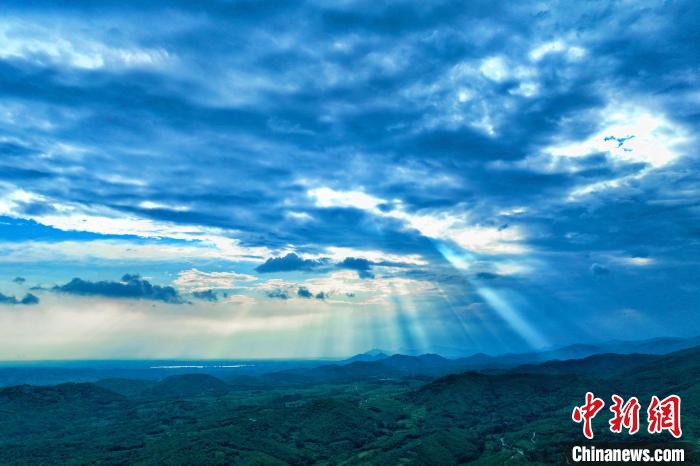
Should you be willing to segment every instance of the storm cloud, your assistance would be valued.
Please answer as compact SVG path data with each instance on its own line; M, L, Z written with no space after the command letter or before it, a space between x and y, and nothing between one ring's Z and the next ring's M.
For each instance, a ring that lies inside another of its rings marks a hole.
M338 267L357 271L359 278L363 278L367 279L374 278L374 275L371 271L372 263L366 259L360 258L348 257L338 264Z
M74 278L69 282L63 285L53 287L51 291L62 293L86 296L98 296L114 298L144 299L176 304L180 304L184 302L177 291L172 286L165 286L153 285L148 281L135 274L125 274L120 281L99 281L95 282L81 279L82 278Z
M318 260L304 259L293 253L291 253L281 257L269 258L261 265L256 268L256 272L263 273L287 272L296 271L310 271L325 264L328 261L322 260Z
M18 300L15 296L10 296L0 293L0 304L7 304L14 305L18 304L25 305L31 305L38 304L40 300L38 297L30 293L25 294L23 298Z
M4 1L0 58L0 240L1 271L11 294L19 295L22 283L10 281L20 273L36 283L64 283L53 290L65 294L179 303L190 296L204 309L224 289L254 307L285 308L271 299L319 298L314 307L345 306L349 294L356 309L416 309L429 315L386 335L420 329L427 339L443 340L442 330L460 332L450 344L486 352L522 350L592 338L588 330L596 324L596 338L652 337L662 328L678 334L700 333L695 277L700 259L700 199L698 32L699 11L692 2L452 2L274 2L252 6L245 2L105 2L66 4L43 1ZM120 281L93 281L76 277L118 277L122 270L140 270L150 279L127 275ZM621 308L637 310L623 315L626 325L607 319ZM264 288L258 285L276 274L285 278Z

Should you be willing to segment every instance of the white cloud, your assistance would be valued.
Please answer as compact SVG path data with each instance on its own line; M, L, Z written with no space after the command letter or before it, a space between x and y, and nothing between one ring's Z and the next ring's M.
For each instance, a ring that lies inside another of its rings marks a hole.
M48 204L48 199L35 193L26 191L22 189L11 189L3 193L0 193L0 215L10 216L14 216L15 212L20 208L22 204L27 203L42 202L40 203Z
M325 249L324 253L312 258L329 257L334 261L339 262L348 257L362 258L374 262L393 262L417 265L426 265L427 261L424 260L421 255L415 254L406 255L386 253L382 251L359 249L343 247L329 247Z
M559 53L564 53L567 59L574 61L580 60L586 55L586 51L584 48L577 46L569 46L564 41L558 40L544 43L532 49L529 55L530 59L534 61L539 61L547 55Z
M304 212L287 211L285 214L286 217L299 222L306 222L311 221L314 219L308 213Z
M457 98L460 103L464 103L470 100L473 96L472 92L468 89L462 88L458 91L457 96Z
M31 312L18 312L0 308L0 359L33 359L118 358L122 357L147 359L174 358L190 359L236 357L288 357L296 354L295 340L301 336L310 338L310 328L325 322L329 314L308 308L308 303L287 303L282 309L279 303L257 302L251 297L232 296L230 306L225 302L212 303L200 302L187 306L139 301L96 298L90 299L43 293L39 304L32 307Z
M398 207L390 210L383 210L376 207L381 204L390 205L387 201L356 191L349 192L335 191L329 188L320 188L309 192L310 196L315 198L317 207L349 207L348 199L371 199L373 202L355 202L352 206L369 212L378 217L392 218L402 221L406 227L417 230L424 236L435 239L453 241L462 247L476 253L487 254L522 254L528 250L523 243L525 239L525 233L517 227L513 226L507 229L502 229L471 224L466 214L462 213L439 211L418 214L406 212L397 201L392 203ZM316 195L320 190L324 193L323 199Z
M326 276L305 280L302 284L315 293L321 291L330 292L332 297L338 297L350 293L356 294L356 298L346 300L347 302L360 303L367 299L371 299L373 303L393 297L407 295L417 295L435 290L434 285L427 281L398 277L386 277L378 276L370 280L360 279L354 271L342 270L330 273Z
M238 294L234 295L219 297L218 302L220 304L232 304L240 306L246 305L247 306L251 306L258 303L256 299L250 296Z
M587 52L584 48L576 46L573 46L569 48L567 52L567 56L570 60L575 61L579 60L585 57L587 53Z
M227 236L228 232L218 228L203 227L195 225L181 225L171 222L162 222L126 214L105 207L89 207L74 203L60 203L44 196L9 186L5 192L0 192L0 214L17 218L29 218L43 225L66 231L77 231L94 233L104 235L129 235L152 239L166 238L180 240L191 241L194 245L165 245L143 244L106 240L91 242L95 246L88 251L95 257L109 257L119 251L127 257L132 256L139 261L139 254L144 254L143 261L159 257L166 260L179 259L183 257L209 257L224 260L254 262L269 256L272 251L266 247L242 247L239 240ZM63 242L63 250L57 249L56 244L36 242L24 245L43 254L51 253L63 256L75 253L77 257L85 256L85 248L76 251L72 246L86 243ZM39 202L54 209L52 213L31 215L21 212L22 203ZM15 256L26 257L28 251L18 250L11 243L2 246L14 251ZM185 255L172 255L173 251L179 251Z
M541 45L532 49L529 55L532 60L538 61L548 54L561 52L566 49L566 45L562 41L556 40L557 41L548 42Z
M292 281L280 279L271 279L258 284L253 287L263 293L279 290L285 291L291 300L300 299L307 302L305 298L298 298L297 292L300 287L306 288L314 295L322 292L327 295L324 304L377 305L390 303L391 299L401 296L417 296L435 291L435 285L427 281L400 277L390 277L379 275L370 280L359 278L356 272L351 270L336 270L327 275L298 281ZM321 300L308 300L309 305Z
M154 201L150 201L141 201L138 205L138 207L149 210L158 209L164 209L181 212L189 210L189 207L182 205L171 205L158 202Z
M524 235L518 227L512 226L506 229L501 229L494 227L475 226L456 229L450 232L449 237L459 245L465 249L484 254L521 254L526 252L527 250L523 243Z
M41 64L48 62L81 69L96 69L108 67L118 67L127 68L155 66L172 58L166 50L134 47L113 47L70 28L63 30L56 28L49 28L28 22L9 19L0 24L0 59L20 59L32 61Z
M242 283L248 283L256 280L257 278L250 275L233 272L206 272L195 269L181 271L178 275L178 278L173 283L179 288L190 292L197 291L202 291L212 289L230 289L238 286Z
M512 165L537 171L550 173L561 172L575 172L582 169L574 159L600 153L605 154L613 165L633 163L644 163L646 167L630 175L614 176L609 179L578 186L571 190L567 199L574 200L592 193L628 186L632 182L643 178L652 171L672 163L683 155L684 147L690 139L686 129L671 121L663 113L655 113L646 108L628 105L617 105L612 103L600 112L602 129L584 140L576 141L561 141L547 147L540 153L529 157ZM492 165L496 168L509 166L505 163L501 162Z
M633 107L622 107L612 104L601 111L602 125L603 129L583 141L573 141L547 147L544 152L556 157L580 157L599 152L610 154L614 160L629 162L644 162L655 168L662 167L680 157L679 146L687 140L687 134L684 129L667 119L663 114L655 113L643 108Z
M648 257L634 257L619 255L612 254L605 257L610 262L616 263L624 266L635 267L645 267L654 265L659 263L656 259Z
M534 82L521 82L518 87L509 91L510 94L516 95L520 95L524 97L533 97L539 93L539 84Z
M77 241L22 241L0 242L0 254L5 262L12 263L49 261L74 261L83 262L91 260L111 260L137 262L153 262L184 261L201 259L206 260L226 260L234 262L258 262L268 255L260 255L258 259L249 257L244 251L224 250L217 249L213 244L196 242L186 243L159 242L155 241L139 243L132 240L100 239L101 240Z
M312 189L307 192L310 197L314 198L318 207L352 207L360 209L374 209L383 202L381 199L371 196L359 191L336 191L326 187Z
M492 80L499 82L505 80L510 74L504 59L501 57L491 57L482 61L479 69L483 75Z

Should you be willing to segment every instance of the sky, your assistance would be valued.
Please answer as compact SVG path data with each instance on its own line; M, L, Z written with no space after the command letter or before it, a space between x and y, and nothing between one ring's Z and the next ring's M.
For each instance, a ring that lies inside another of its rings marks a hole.
M41 1L4 1L0 7L0 359L219 358L294 358L341 357L379 347L392 352L458 354L520 352L584 342L700 334L700 160L698 155L700 11L694 2L599 1L341 2Z

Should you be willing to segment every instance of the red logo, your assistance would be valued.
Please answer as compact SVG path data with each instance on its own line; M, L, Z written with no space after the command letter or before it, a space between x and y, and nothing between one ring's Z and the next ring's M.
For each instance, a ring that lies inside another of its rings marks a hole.
M676 395L671 395L661 400L654 394L647 409L648 432L652 434L667 431L676 438L680 438L682 435L680 409L682 400ZM641 405L636 397L631 397L626 401L618 395L612 395L613 404L608 408L613 414L613 418L609 420L609 430L614 433L621 433L625 428L630 436L639 432L640 425L639 416ZM589 439L593 439L592 421L605 405L603 400L595 397L593 393L587 391L584 405L574 407L572 414L572 420L577 423L583 423L582 429L585 437Z
M586 438L592 439L593 435L591 421L604 406L605 404L603 400L595 397L592 392L586 392L586 403L582 406L575 407L572 413L572 417L573 421L579 423L583 421L583 433Z
M648 433L659 433L665 430L669 431L675 438L680 438L682 434L680 419L680 410L681 400L679 396L675 395L671 395L661 400L656 396L652 397L651 402L647 410L648 420Z
M633 435L639 431L639 417L640 405L636 397L631 397L627 402L623 404L623 399L617 395L612 395L612 399L614 403L610 408L614 415L614 417L609 422L611 432L620 433L623 427L627 429L629 434Z

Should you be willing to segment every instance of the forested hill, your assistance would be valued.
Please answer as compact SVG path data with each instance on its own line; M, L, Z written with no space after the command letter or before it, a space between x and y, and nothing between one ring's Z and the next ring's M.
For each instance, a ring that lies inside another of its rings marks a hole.
M682 396L683 440L697 441L700 437L700 346L665 355L605 354L579 359L524 365L495 373L470 371L441 376L436 375L447 360L436 356L385 358L375 361L358 361L281 372L277 383L271 373L241 381L220 379L206 374L182 374L156 381L108 379L93 383L67 384L45 387L23 385L0 389L0 464L100 463L104 464L143 463L190 464L195 463L218 464L453 464L475 462L479 464L555 464L563 462L566 444L582 440L581 427L571 421L572 406L582 404L587 390L608 401L611 393L638 397L645 407L650 395L664 396L672 392ZM612 434L607 430L608 409L594 420L595 440L621 440L627 437ZM669 434L657 434L654 440L673 441ZM641 431L635 438L650 437Z

